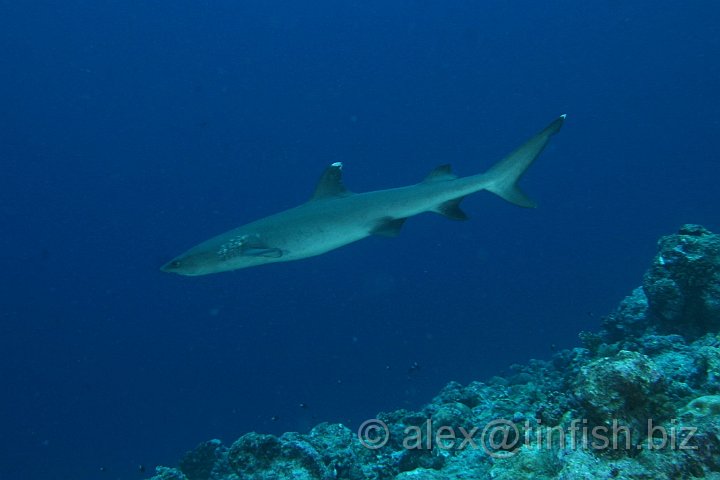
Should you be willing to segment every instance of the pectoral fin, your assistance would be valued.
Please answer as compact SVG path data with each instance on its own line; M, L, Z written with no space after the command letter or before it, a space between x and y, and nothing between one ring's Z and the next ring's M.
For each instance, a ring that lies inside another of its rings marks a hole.
M242 250L244 251L241 253L245 256L250 256L272 258L278 258L282 257L283 253L281 249L275 248L265 248L249 247Z
M248 256L274 258L280 258L283 254L283 250L268 245L259 235L253 234L245 234L231 238L220 247L218 253L223 259L227 259L239 256Z
M280 258L284 253L278 248L274 248L266 243L257 235L245 235L240 242L241 250L241 254L244 256L250 256L274 258Z

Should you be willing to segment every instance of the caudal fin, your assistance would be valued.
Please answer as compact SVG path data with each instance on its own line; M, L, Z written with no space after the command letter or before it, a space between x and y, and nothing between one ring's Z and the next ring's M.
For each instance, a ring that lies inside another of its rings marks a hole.
M485 189L499 196L509 202L522 207L533 208L537 205L524 194L517 184L521 177L543 150L552 135L560 130L567 115L563 114L541 131L512 153L491 167L483 176L487 182Z

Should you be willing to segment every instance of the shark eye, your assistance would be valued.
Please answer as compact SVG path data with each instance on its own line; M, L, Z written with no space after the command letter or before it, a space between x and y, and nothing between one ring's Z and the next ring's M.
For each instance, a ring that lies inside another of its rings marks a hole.
M181 262L178 260L174 260L176 261L171 262L169 266L171 268L176 269L181 267Z

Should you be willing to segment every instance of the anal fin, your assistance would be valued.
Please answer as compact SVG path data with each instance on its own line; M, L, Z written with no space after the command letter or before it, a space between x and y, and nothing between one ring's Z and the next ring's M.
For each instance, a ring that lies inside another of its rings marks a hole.
M388 237L395 237L399 235L402 227L405 222L408 218L397 218L397 219L388 217L388 218L382 220L371 230L370 234Z

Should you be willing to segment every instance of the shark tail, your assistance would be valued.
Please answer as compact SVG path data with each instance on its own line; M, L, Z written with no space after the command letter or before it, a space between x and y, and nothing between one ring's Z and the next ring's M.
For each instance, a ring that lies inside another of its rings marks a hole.
M563 114L541 131L512 153L496 164L483 174L483 179L486 183L485 189L497 195L507 201L521 207L532 208L537 206L517 185L522 176L542 151L552 136L560 130L567 115Z

